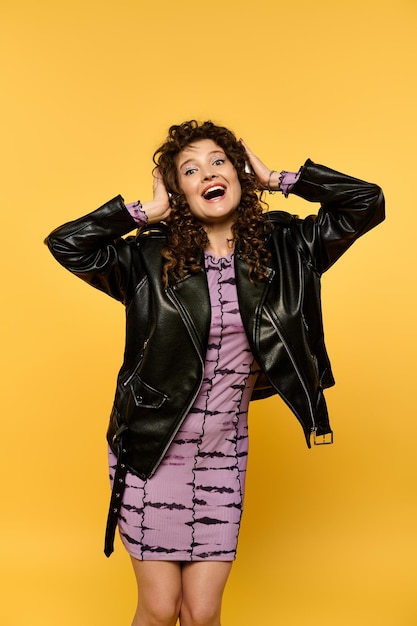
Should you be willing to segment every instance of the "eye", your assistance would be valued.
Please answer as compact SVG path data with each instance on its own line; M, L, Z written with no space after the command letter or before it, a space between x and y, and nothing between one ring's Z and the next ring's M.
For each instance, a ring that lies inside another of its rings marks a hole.
M197 171L196 168L190 168L184 171L184 175L187 176L192 174Z
M225 162L225 158L223 158L219 157L214 160L213 164L217 166L221 165Z

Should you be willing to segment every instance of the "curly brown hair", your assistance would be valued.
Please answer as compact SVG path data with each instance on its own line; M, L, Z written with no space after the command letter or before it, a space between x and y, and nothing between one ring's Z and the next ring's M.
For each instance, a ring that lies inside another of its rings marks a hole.
M270 256L264 244L265 239L271 228L271 223L263 218L263 203L258 190L256 177L245 170L246 152L231 130L208 121L200 123L194 119L178 125L171 126L166 140L154 153L153 160L171 197L171 212L166 221L170 231L167 245L162 252L165 261L163 275L165 287L184 276L186 270L192 273L200 271L201 267L197 260L200 251L208 246L209 241L204 227L192 213L178 182L176 157L188 145L199 140L210 139L223 149L226 155L236 169L241 188L241 200L236 215L236 220L232 227L233 237L241 255L248 264L249 279L254 282L264 278L266 274L266 264Z

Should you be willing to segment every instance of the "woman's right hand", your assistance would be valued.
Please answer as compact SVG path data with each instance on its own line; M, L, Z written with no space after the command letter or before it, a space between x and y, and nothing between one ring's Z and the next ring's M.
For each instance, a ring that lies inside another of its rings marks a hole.
M261 190L276 191L279 185L280 175L276 170L272 170L257 156L250 149L243 139L239 140L245 150L247 158L258 180L259 187Z
M156 223L167 218L169 216L171 209L169 202L169 197L162 179L159 172L158 168L155 168L153 172L153 200L143 203L142 208L148 219L148 223Z

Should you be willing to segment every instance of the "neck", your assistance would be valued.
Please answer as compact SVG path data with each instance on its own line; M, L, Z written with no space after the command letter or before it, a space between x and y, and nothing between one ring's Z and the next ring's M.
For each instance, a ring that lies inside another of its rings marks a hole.
M223 229L210 232L209 229L207 232L209 243L207 250L212 253L216 257L224 257L229 255L234 249L234 238L230 228Z

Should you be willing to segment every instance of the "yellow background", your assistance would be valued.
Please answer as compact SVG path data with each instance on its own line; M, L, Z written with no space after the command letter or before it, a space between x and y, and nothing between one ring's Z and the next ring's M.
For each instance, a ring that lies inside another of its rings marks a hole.
M1 221L2 351L1 490L0 623L5 626L121 626L130 624L135 602L135 587L127 556L117 540L116 552L108 562L101 551L108 501L105 432L123 346L123 307L72 277L55 263L41 241L55 226L91 210L120 192L127 200L151 197L151 155L171 125L193 117L211 119L230 126L274 169L297 169L307 157L358 177L379 183L386 192L388 220L360 241L323 279L326 337L338 385L327 393L336 445L307 451L299 425L278 399L252 406L248 489L239 552L225 596L223 616L224 626L351 626L413 626L417 624L416 457L415 447L416 263L416 25L416 0L221 1L156 0L1 0L1 140L2 214ZM270 197L270 207L306 214L316 208L294 198Z

